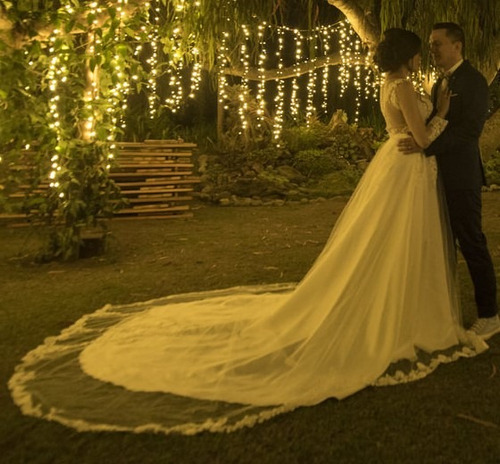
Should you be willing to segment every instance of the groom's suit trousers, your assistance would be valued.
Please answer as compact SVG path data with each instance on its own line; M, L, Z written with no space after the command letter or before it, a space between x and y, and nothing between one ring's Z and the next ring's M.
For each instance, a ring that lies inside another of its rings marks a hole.
M446 197L451 226L454 237L467 264L474 287L476 303L479 317L491 317L498 313L496 298L496 278L493 263L487 245L486 239L482 231L481 218L482 203L480 190L454 190L446 192Z

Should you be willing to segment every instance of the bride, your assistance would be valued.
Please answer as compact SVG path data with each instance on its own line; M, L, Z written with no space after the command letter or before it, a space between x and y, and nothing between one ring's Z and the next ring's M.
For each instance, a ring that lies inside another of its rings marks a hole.
M299 406L313 405L331 397L342 399L370 385L384 385L420 379L434 370L438 364L474 355L486 348L486 344L461 328L453 271L454 255L438 180L436 161L419 151L408 155L398 152L397 142L409 132L423 149L445 129L450 93L442 89L434 118L426 125L424 121L433 108L429 100L416 93L408 77L419 68L421 41L413 32L391 28L377 48L375 62L386 75L380 94L381 107L390 137L375 156L343 212L316 262L299 284L256 286L172 296L155 301L123 306L108 306L85 317L26 356L10 381L11 394L24 413L58 421L79 430L121 430L196 433L203 430L229 431L256 423Z

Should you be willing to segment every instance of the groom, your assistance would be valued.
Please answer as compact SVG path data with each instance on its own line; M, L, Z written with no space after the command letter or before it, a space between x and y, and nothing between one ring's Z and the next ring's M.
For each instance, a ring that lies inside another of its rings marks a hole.
M481 218L481 189L485 182L484 173L479 150L479 138L487 115L488 103L488 87L485 79L466 59L464 62L465 39L463 29L455 23L437 23L433 27L430 37L430 51L436 66L444 73L432 89L433 102L435 107L438 86L448 86L452 93L450 109L446 117L448 124L444 131L425 151L427 156L435 155L445 190L452 231L467 264L475 290L475 299L478 311L478 319L470 329L486 340L500 331L500 322L496 297L496 278L493 264L482 229ZM401 151L408 152L400 146Z

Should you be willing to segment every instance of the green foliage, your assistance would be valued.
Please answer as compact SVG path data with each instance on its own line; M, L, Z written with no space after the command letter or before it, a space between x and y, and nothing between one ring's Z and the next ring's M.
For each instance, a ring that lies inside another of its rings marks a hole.
M496 150L496 151L484 165L486 178L489 185L494 184L500 187L500 150Z
M243 196L274 196L289 197L294 193L299 198L309 195L330 196L352 192L381 140L372 128L362 128L348 124L345 113L338 111L327 125L314 118L304 125L287 127L283 131L279 146L269 141L264 145L265 138L261 140L262 146L256 148L252 146L248 147L241 138L234 137L233 145L219 145L217 154L210 159L204 179L206 190L212 193L223 192ZM240 124L237 119L234 124Z
M292 153L294 153L310 149L322 148L328 145L331 141L330 132L328 126L320 122L316 119L314 119L307 125L303 125L287 127L284 129L281 137L284 144Z
M213 147L214 151L219 155L220 162L229 169L235 169L246 163L250 156L256 158L269 156L269 152L265 151L271 149L271 136L272 122L268 115L258 115L259 108L256 100L249 95L247 97L247 107L244 114L245 117L246 127L242 128L242 122L240 112L240 102L239 97L241 92L246 90L240 86L228 86L227 91L228 99L224 122L224 129L223 133L219 135L217 142Z
M14 24L13 31L21 35L24 41L19 48L12 47L7 37L0 41L0 106L0 146L2 153L0 168L0 205L5 209L13 206L5 200L21 184L26 192L26 198L17 205L21 210L49 227L45 257L66 258L74 256L84 228L96 226L101 218L106 217L118 204L118 190L109 179L108 173L110 161L114 154L113 140L120 134L120 120L127 94L128 76L137 75L137 90L146 76L134 52L136 38L145 40L149 30L140 28L145 12L143 8L123 21L115 4L102 8L97 19L86 2L72 1L70 9L63 2L37 2L39 9L27 10L23 2L6 5L6 16ZM47 194L40 193L38 188L49 183ZM45 12L42 6L53 6ZM45 27L46 34L38 35Z
M347 124L347 118L344 112L339 111L334 114L329 124L323 124L316 120L310 121L309 125L292 127L287 129L283 132L283 142L291 153L292 165L307 177L318 178L333 171L351 168L355 170L360 163L370 160L380 139L372 128L359 128L355 125Z
M227 97L224 125L224 129L219 141L219 146L226 151L249 151L269 144L271 140L272 120L268 114L260 115L260 108L255 98L249 94L247 89L239 85L228 86L226 91ZM246 93L246 108L241 108L240 94ZM243 121L246 127L242 127Z
M319 178L315 184L309 187L311 195L323 197L327 198L339 195L348 195L352 193L360 179L363 171L354 166L346 166L345 168L331 172Z
M293 155L293 167L294 167L308 178L316 178L331 172L337 168L337 165L334 158L325 153L325 150L313 149L299 151Z
M269 145L263 148L252 150L246 154L246 159L249 164L258 163L264 166L276 166L284 163L288 161L290 157L290 155L288 151L282 148L277 147L274 145Z

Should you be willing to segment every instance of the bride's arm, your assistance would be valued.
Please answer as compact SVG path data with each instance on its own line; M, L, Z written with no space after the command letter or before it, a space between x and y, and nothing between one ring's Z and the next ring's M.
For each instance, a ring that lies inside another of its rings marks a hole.
M448 123L444 118L448 110L448 108L446 104L440 106L436 115L426 124L419 110L418 105L417 95L410 82L404 82L396 87L396 94L403 116L414 139L418 146L422 148L427 148L443 131Z

